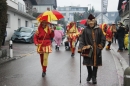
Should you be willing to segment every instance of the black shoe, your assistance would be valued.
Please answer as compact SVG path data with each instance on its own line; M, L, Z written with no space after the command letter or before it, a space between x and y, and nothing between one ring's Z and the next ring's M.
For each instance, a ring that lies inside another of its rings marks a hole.
M86 80L89 81L91 80L92 76L90 75L89 74Z
M93 84L97 84L97 81L95 76L92 77L92 82Z
M57 44L55 47L55 50L57 50Z
M43 72L42 75L42 77L45 77L46 73L47 72Z
M128 50L126 47L125 50Z
M72 52L71 57L74 57L75 54L73 53Z
M59 50L59 47L57 47L57 50Z

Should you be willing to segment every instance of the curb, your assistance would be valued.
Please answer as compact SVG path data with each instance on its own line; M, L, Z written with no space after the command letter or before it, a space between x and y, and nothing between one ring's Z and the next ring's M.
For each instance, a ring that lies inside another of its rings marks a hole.
M117 53L117 50L111 45L112 50L115 52L118 57L117 57L124 71L125 71L126 68L129 67L129 66L126 61L121 55L118 51Z
M129 66L126 61L121 55L118 51L117 53L117 51L111 44L111 50L110 51L114 60L117 72L118 82L119 82L119 86L122 86L124 81L123 78L124 80L124 72L127 67L129 67Z
M11 58L9 56L5 58L1 58L0 61L1 59L0 64L2 64L12 61L25 57L34 53L35 52L37 51L33 51L31 52L26 54L22 54L18 56L13 56L15 57ZM2 62L2 60L3 60L3 61Z

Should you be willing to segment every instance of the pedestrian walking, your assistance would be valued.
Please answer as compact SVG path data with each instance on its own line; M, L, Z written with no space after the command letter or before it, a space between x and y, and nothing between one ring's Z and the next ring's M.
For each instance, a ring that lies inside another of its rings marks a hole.
M75 44L79 34L78 31L77 26L76 28L76 23L75 22L71 22L68 27L67 30L67 34L68 40L70 43L71 52L72 52L71 56L73 57L75 54Z
M107 30L106 33L106 39L108 43L106 47L106 50L112 50L110 49L113 37L113 34L112 25L109 25Z
M45 77L46 73L46 71L48 63L48 57L50 52L51 54L52 50L51 45L51 40L50 39L54 37L54 30L49 28L48 24L50 24L46 21L42 21L39 26L38 29L34 35L34 43L37 47L37 52L39 53L41 62L42 70L42 77Z
M92 79L93 84L97 84L97 79L96 81L97 75L98 66L101 66L102 64L102 49L104 48L106 40L105 41L105 37L102 31L99 27L100 26L97 26L95 17L91 14L90 14L87 21L88 26L85 28L79 40L79 44L78 51L83 57L83 65L86 65L88 72L88 76L86 80L89 81Z
M118 24L117 35L118 45L119 47L117 52L123 52L124 42L125 30L124 26L120 21Z
M59 50L59 48L61 44L63 35L64 35L62 29L62 27L58 26L57 26L55 31L54 29L54 39L56 44L55 49L58 50Z

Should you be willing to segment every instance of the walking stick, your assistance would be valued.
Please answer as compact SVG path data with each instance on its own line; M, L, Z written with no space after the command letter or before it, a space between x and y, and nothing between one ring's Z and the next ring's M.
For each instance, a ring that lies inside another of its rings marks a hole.
M80 84L81 82L81 52L80 54Z

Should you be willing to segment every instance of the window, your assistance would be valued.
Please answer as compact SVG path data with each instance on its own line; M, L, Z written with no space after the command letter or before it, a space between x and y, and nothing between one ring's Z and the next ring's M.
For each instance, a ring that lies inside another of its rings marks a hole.
M18 10L24 12L25 10L25 6L23 4L19 3L18 4Z
M7 27L10 27L10 14L7 14Z
M62 13L63 16L66 16L66 13Z
M22 20L18 19L18 28L21 27L21 21Z
M25 21L25 27L28 27L28 21Z

